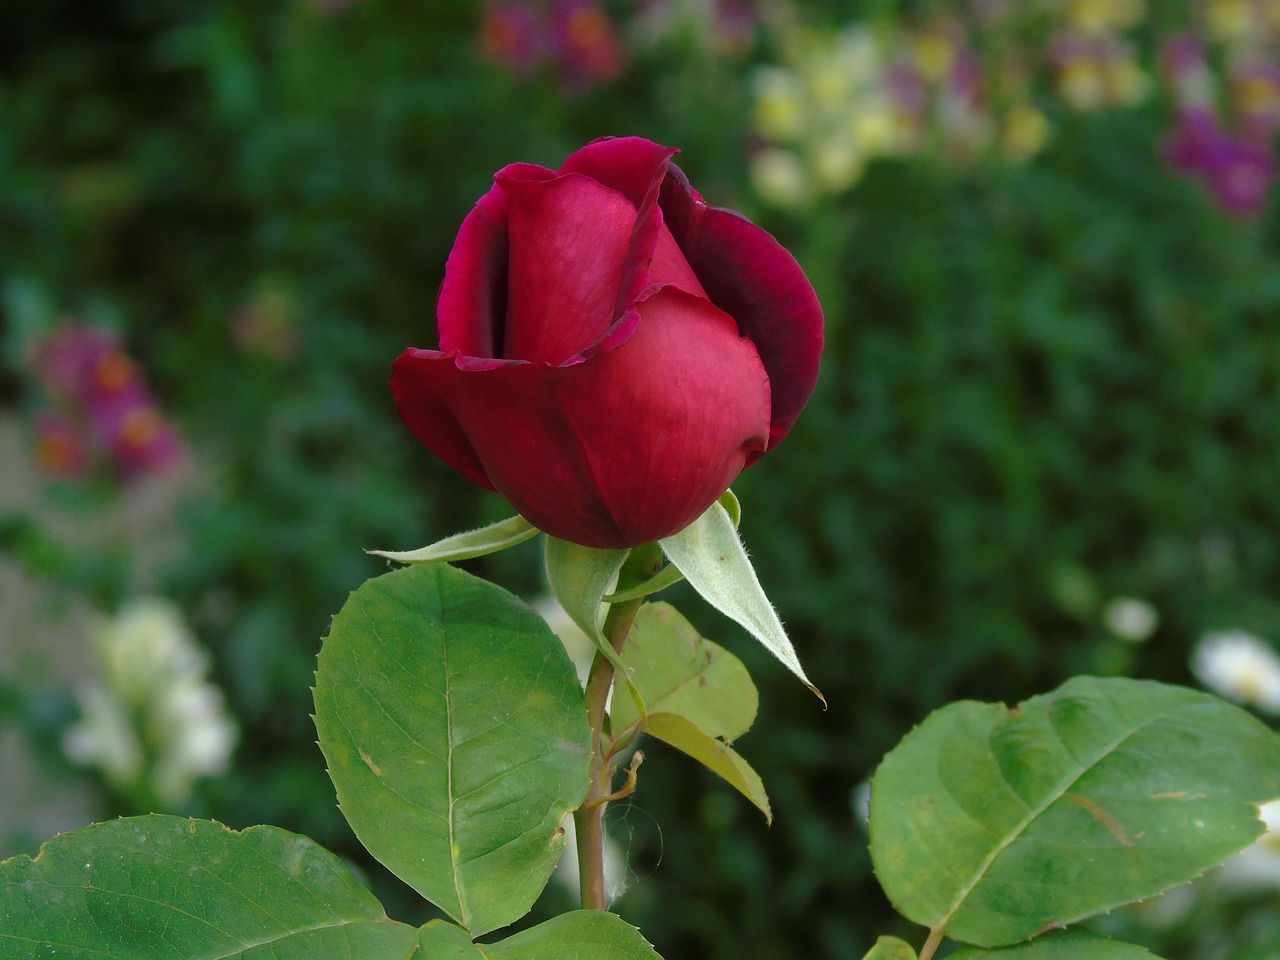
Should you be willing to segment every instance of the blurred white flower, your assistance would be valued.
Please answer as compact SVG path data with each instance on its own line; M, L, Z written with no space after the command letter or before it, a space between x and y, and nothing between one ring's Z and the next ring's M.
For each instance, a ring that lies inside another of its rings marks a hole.
M223 773L228 767L236 739L236 728L225 707L223 694L206 679L210 663L172 604L156 598L141 598L126 604L114 618L103 623L94 637L93 649L100 669L100 681L80 692L82 719L64 735L63 749L73 762L99 768L109 783L143 802L157 802L168 807L179 806L188 799L196 778Z
M1118 638L1133 643L1142 643L1151 637L1159 623L1159 614L1149 602L1137 598L1122 596L1111 599L1105 606L1102 612L1102 619L1107 628Z
M1257 841L1222 866L1218 872L1219 881L1229 886L1239 888L1280 888L1280 800L1262 805L1259 812L1267 830Z
M142 747L128 714L118 699L99 686L89 686L82 691L79 698L82 714L81 722L67 731L63 743L64 752L75 764L99 766L107 778L114 783L130 783L141 773L144 762Z
M585 684L596 649L594 641L585 634L572 620L554 595L546 594L531 603L535 610L548 624L564 645L573 663L581 681Z
M1193 672L1204 685L1215 693L1240 703L1251 705L1272 714L1280 714L1280 657L1272 647L1254 634L1240 629L1208 634L1202 638L1193 655L1191 666Z

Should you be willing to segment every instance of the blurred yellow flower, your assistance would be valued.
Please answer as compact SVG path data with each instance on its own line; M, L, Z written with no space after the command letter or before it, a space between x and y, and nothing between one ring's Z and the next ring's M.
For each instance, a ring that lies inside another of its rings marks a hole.
M1145 14L1144 0L1069 0L1064 11L1064 19L1069 27L1080 32L1096 35L1120 32L1139 22Z
M1217 39L1228 42L1238 42L1249 38L1256 28L1253 9L1250 0L1208 0L1205 10L1205 18L1210 31Z
M772 146L757 152L751 162L751 176L755 188L765 200L778 206L795 208L806 206L812 199L813 191L809 176L799 157L792 151Z
M1093 58L1079 57L1069 61L1060 68L1058 76L1058 91L1063 100L1075 109L1082 110L1096 109L1106 104L1109 84L1107 75L1103 65Z
M791 140L800 136L804 129L804 100L800 82L793 72L781 68L762 68L755 73L755 120L758 131L765 137L775 140Z
M957 52L954 41L942 31L928 31L915 38L913 57L916 67L924 78L933 83L939 82L950 73L955 62Z
M1005 113L1002 135L1002 144L1006 155L1016 160L1026 159L1039 151L1047 140L1050 129L1049 121L1042 111L1028 103L1023 102L1014 105Z
M1106 82L1109 105L1133 105L1145 100L1152 88L1152 80L1130 55L1109 64L1106 73Z

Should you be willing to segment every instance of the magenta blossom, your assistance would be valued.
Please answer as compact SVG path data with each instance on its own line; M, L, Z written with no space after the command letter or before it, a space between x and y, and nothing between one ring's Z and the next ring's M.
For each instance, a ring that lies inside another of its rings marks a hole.
M1165 145L1165 158L1176 169L1204 183L1220 205L1227 211L1245 216L1257 214L1263 208L1276 177L1276 160L1269 146L1235 135L1224 129L1216 116L1207 110L1191 109L1180 112L1177 125Z
M92 458L104 458L117 473L128 479L161 472L179 462L184 447L176 429L161 416L135 363L121 348L114 334L70 322L37 348L32 366L34 374L58 407L43 414L36 421L38 459L53 475L74 477L84 472Z
M597 141L572 154L558 171L524 163L507 166L462 225L447 266L438 308L439 350L409 348L396 360L391 385L400 414L413 433L445 462L476 483L501 493L534 525L557 537L593 547L625 548L676 534L705 511L745 468L785 438L815 386L823 340L823 317L813 289L796 262L769 234L732 211L710 207L671 161L675 150L635 137Z

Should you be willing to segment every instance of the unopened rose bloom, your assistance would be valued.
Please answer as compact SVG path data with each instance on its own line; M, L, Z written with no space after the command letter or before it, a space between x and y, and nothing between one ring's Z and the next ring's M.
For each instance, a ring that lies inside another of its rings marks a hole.
M411 431L440 458L477 484L499 491L533 525L556 537L591 547L626 548L670 536L696 520L739 475L786 436L815 387L823 341L823 317L814 291L795 260L773 237L735 212L709 206L671 160L676 150L636 137L597 141L572 154L557 171L521 162L498 171L495 184L463 222L448 262L438 308L439 349L408 348L395 363L391 384L399 412Z

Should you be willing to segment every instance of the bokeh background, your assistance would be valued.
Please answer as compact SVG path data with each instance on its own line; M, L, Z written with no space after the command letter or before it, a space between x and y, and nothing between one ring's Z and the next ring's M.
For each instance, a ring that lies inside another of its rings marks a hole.
M409 549L508 512L437 462L402 429L386 388L391 362L406 345L434 346L433 306L456 227L502 165L519 159L552 165L601 134L639 134L682 149L679 162L709 201L746 212L794 250L825 303L829 341L818 393L786 443L739 479L743 533L759 572L829 710L689 592L672 591L693 620L747 661L763 693L758 725L738 746L765 779L777 818L771 828L731 790L674 753L653 749L634 798L611 809L611 833L628 869L618 908L671 960L859 958L880 932L921 937L894 916L870 874L860 788L884 752L932 709L958 697L1015 702L1079 673L1134 675L1210 687L1274 719L1280 705L1280 269L1274 144L1280 121L1280 3L1273 0L875 0L795 3L710 0L6 0L0 7L0 799L0 855L35 851L46 836L96 819L157 809L300 830L347 857L401 920L423 922L431 910L365 856L338 814L309 716L313 661L330 618L360 581L385 569L362 548ZM1230 868L1101 924L1174 960L1280 958L1280 846L1274 836ZM468 565L532 601L545 593L535 544ZM553 884L533 918L570 907L568 890Z

